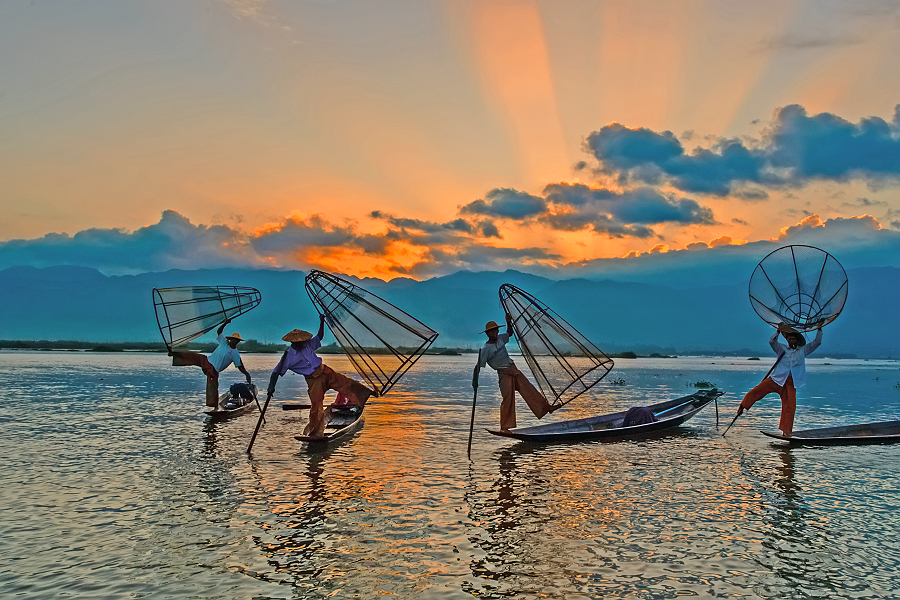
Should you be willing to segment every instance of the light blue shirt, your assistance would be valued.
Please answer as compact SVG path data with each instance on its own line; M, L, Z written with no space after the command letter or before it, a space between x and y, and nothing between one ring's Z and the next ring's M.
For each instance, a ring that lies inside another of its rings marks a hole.
M509 334L498 334L496 344L488 341L480 351L479 354L478 367L481 368L487 364L496 370L504 369L514 364L508 353L506 346L510 338Z
M223 332L217 336L217 341L218 345L214 352L209 355L208 359L217 372L221 372L229 366L233 362L237 368L242 366L240 355L237 349L230 346Z

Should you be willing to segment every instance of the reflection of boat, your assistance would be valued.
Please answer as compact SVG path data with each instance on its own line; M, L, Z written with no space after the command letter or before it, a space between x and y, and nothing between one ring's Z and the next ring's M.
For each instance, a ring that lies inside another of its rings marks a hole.
M623 426L627 411L587 418L564 421L536 426L511 429L507 431L495 430L488 430L491 434L534 442L558 442L588 440L621 440L656 432L680 425L695 415L703 408L724 393L716 389L698 391L688 396L648 406L657 419L655 422L628 426Z
M793 444L816 445L851 445L889 443L900 442L900 420L871 423L794 431L789 437L780 432L773 432L761 431L766 435Z
M249 399L234 395L231 388L221 395L219 401L218 405L215 410L206 412L214 420L223 420L243 414L253 409L257 403L258 391L257 386L252 383L248 385L253 397Z
M295 439L307 443L310 449L320 449L331 443L344 438L355 432L362 424L363 407L355 406L338 406L334 404L326 408L324 438L296 435Z

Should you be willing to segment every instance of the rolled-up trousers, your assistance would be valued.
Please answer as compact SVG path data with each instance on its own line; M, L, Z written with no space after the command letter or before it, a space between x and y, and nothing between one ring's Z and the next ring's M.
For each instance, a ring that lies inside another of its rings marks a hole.
M791 435L796 408L796 391L791 374L783 386L779 386L771 377L767 377L747 393L741 402L741 406L748 410L756 402L771 393L778 393L781 399L782 407L779 428L785 435Z
M500 392L502 398L500 408L500 429L511 429L517 427L515 407L515 394L517 390L536 417L540 419L551 411L551 405L546 399L515 365L511 365L503 369L498 370Z
M352 403L358 406L364 406L367 400L374 392L360 383L339 373L338 373L323 363L312 374L305 376L308 387L308 393L311 403L309 421L302 435L313 436L321 436L324 432L325 424L324 397L327 390L335 390L347 397Z
M172 353L173 361L173 366L199 366L207 376L206 395L206 405L210 407L217 407L219 402L218 385L218 372L205 355L199 353L188 351L176 351Z

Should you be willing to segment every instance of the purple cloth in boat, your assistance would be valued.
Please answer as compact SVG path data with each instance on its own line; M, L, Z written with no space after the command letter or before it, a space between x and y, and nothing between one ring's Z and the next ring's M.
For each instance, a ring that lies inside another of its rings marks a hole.
M657 417L650 408L641 406L629 408L625 415L623 422L623 427L653 423L658 421Z

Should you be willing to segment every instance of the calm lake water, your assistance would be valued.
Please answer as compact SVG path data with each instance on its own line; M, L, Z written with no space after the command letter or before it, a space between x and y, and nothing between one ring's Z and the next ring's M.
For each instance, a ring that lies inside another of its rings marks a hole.
M900 488L900 446L790 449L759 434L759 429L776 430L780 406L776 395L761 401L722 438L742 394L760 379L772 361L725 358L621 359L607 379L623 379L624 385L601 384L595 396L578 400L544 420L562 420L615 411L690 394L689 384L708 380L727 392L719 401L719 429L712 404L669 436L637 442L530 445L488 435L483 429L498 426L499 395L494 372L482 373L471 462L466 456L474 356L424 358L387 397L372 400L360 432L324 453L309 455L293 438L304 426L306 412L280 410L279 403L306 398L302 377L284 377L251 457L244 452L257 420L252 413L221 424L210 423L203 411L204 378L198 369L170 367L165 355L132 353L0 352L0 379L10 407L0 418L0 595L5 598L472 598L673 598L679 596L746 598L900 598ZM900 362L861 361L809 360L809 384L799 391L797 429L900 418ZM277 355L245 355L245 363L262 386ZM538 423L519 401L519 426ZM338 371L351 372L343 357L325 357ZM240 380L239 372L227 371L222 384Z

